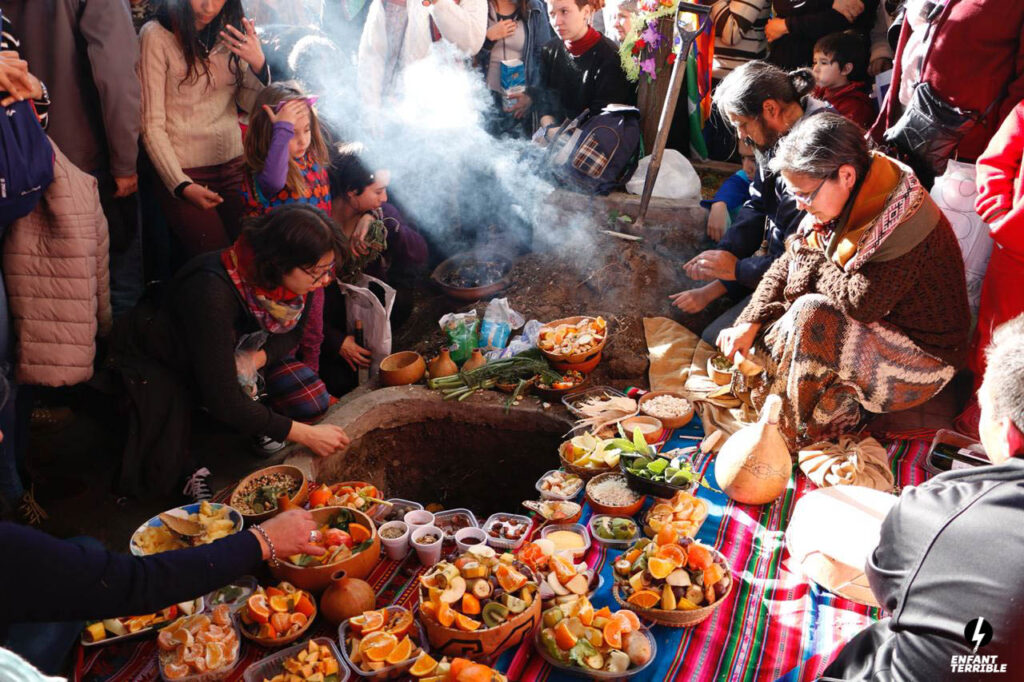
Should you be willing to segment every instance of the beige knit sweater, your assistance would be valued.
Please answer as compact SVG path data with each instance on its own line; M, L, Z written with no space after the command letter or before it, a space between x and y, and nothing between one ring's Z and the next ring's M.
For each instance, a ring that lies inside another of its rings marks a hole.
M243 150L237 107L249 112L257 93L263 86L247 65L241 64L244 73L241 83L236 85L236 78L229 68L229 53L223 50L209 58L210 78L200 76L196 82L181 82L187 72L184 56L175 36L154 20L147 23L141 30L140 78L142 85L142 138L151 160L169 191L190 179L182 169L222 164L240 156Z

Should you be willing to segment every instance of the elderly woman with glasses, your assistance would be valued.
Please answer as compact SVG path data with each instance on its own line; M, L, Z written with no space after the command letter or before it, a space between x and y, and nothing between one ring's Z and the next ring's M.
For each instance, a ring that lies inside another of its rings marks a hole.
M146 301L136 309L115 344L115 360L124 376L142 376L130 395L144 431L147 418L163 417L162 443L171 431L169 421L187 413L172 396L178 390L186 405L199 406L235 430L254 437L264 453L279 449L286 440L302 444L322 457L346 447L350 439L341 428L329 424L313 425L328 409L330 398L322 381L309 367L292 357L311 312L307 304L313 293L331 280L336 262L345 257L341 230L323 211L304 204L288 204L249 221L232 247L195 257L167 284L158 301ZM144 488L153 456L142 447L123 466L122 486L129 493ZM172 452L180 460L178 466L163 460L158 465L165 470L197 465Z
M965 361L970 321L963 263L956 236L946 218L908 167L882 154L868 151L861 129L838 115L823 113L799 122L781 143L769 166L783 178L790 194L806 214L796 234L788 239L785 252L769 269L734 326L719 333L718 345L727 356L755 354L766 368L750 382L751 398L758 409L770 393L783 397L781 428L791 448L836 437L856 429L869 415L913 408L937 394Z

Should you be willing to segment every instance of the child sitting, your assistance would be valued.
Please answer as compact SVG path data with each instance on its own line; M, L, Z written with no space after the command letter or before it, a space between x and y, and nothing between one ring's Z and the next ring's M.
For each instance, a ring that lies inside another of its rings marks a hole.
M724 181L711 199L701 201L701 206L708 209L707 234L709 238L717 242L721 239L744 203L749 197L750 185L756 171L756 162L752 148L741 139L736 144L742 161L742 168Z
M818 40L814 47L812 69L816 84L813 96L826 101L842 115L865 129L872 125L877 115L877 110L868 93L866 84L868 53L867 47L862 36L854 31L843 31L827 35Z

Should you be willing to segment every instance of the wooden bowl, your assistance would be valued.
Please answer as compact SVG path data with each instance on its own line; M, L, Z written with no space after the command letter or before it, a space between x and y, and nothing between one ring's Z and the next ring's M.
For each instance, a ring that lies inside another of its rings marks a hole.
M567 388L543 388L539 382L535 385L535 390L538 396L546 400L553 402L557 402L561 401L562 397L571 392L581 388L586 387L589 383L589 376L584 372L575 368L569 368L579 371L584 374L583 380Z
M663 423L660 419L646 415L638 415L622 419L620 423L626 434L627 439L632 439L632 435L634 428L639 428L645 439L649 445L661 442L667 433Z
M602 358L602 351L598 351L592 357L582 362L566 362L555 360L548 358L549 365L557 371L565 372L575 370L580 372L585 375L588 375L595 370Z
M542 354L546 357L553 366L558 363L574 365L567 369L579 369L578 365L590 362L595 366L600 359L601 354L608 340L609 329L606 325L604 337L596 347L584 353L578 353L567 355L541 350ZM553 328L563 324L576 324L587 318L592 318L595 316L574 316L554 320L543 325L540 332L548 328Z
M313 595L306 592L307 596L312 604L314 611L313 615L309 617L305 625L298 631L285 637L275 638L271 638L259 637L250 633L246 628L243 623L237 623L237 629L245 638L261 646L268 648L274 648L284 646L292 643L303 636L309 629L316 617L317 613L317 601ZM234 617L238 620L241 620L237 612Z
M541 621L541 600L538 592L528 608L499 626L491 628L483 628L470 632L442 626L434 617L418 609L418 618L423 627L430 645L430 654L437 658L444 656L469 658L473 660L491 659L506 650L517 646L529 637Z
M277 566L270 565L270 571L278 581L287 581L299 588L318 594L329 585L335 572L342 568L350 578L366 579L380 558L381 543L375 525L371 518L363 512L349 509L359 523L370 529L372 542L370 547L346 559L332 563L318 566L301 567L288 563L282 556ZM319 526L327 523L332 515L345 508L341 507L323 507L311 511L314 520Z
M232 493L228 504L240 512L245 520L247 525L251 526L276 515L280 511L276 508L259 514L246 514L240 504L240 492L245 490L252 481L262 476L270 476L283 473L298 478L301 482L299 490L291 499L291 503L296 506L303 506L307 500L309 491L309 482L304 472L299 468L291 465L281 464L260 469L242 479Z
M693 403L683 395L679 393L668 391L652 391L647 393L638 400L638 409L640 413L648 416L652 416L643 411L643 405L646 401L658 396L666 395L685 400L689 403L689 412L681 417L670 418L664 417L657 417L666 429L675 429L683 427L691 421L694 415Z
M403 351L389 355L380 362L380 381L386 386L396 386L416 383L424 376L426 369L426 364L422 356L414 351Z
M571 447L571 441L565 441L559 448L559 455L562 467L566 471L575 474L585 481L587 481L596 476L605 473L611 472L616 470L609 466L597 468L590 468L575 465L566 458L563 451L567 445Z
M514 264L511 260L499 255L470 251L455 255L439 264L432 273L430 277L446 295L457 300L474 301L490 297L508 288L511 284L510 274ZM483 286L475 287L455 287L444 283L445 276L461 267L468 262L482 260L500 263L503 267L505 274L499 280Z
M514 393L518 385L518 382L499 382L495 382L495 386L499 391L510 394ZM534 388L537 382L538 377L536 375L526 381L519 395L524 396L528 395Z
M646 495L640 495L637 501L625 506L612 506L595 502L590 492L591 486L609 478L618 477L625 479L625 475L617 471L603 473L596 476L589 481L586 486L585 498L587 502L591 507L595 514L602 514L614 516L624 516L631 517L639 512L646 500Z
M709 377L713 380L716 385L722 386L731 384L732 379L735 368L728 370L721 370L715 367L712 361L719 356L717 355L708 358L707 363L707 370Z

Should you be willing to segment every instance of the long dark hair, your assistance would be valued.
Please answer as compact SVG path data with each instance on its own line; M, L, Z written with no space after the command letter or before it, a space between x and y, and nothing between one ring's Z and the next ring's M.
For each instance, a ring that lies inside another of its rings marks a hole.
M338 267L342 266L347 251L343 234L340 227L323 211L310 205L299 203L278 206L262 216L251 219L245 223L242 236L251 248L254 256L254 268L253 277L259 286L268 289L274 289L281 285L284 276L294 268L314 266L324 254L333 251Z
M717 87L713 96L715 105L724 116L731 112L735 115L747 117L761 117L764 102L773 99L785 104L798 102L814 88L814 77L810 69L802 68L788 73L773 64L758 60L748 62L730 72Z
M366 154L365 146L359 142L351 142L337 145L331 149L330 162L328 173L332 199L347 199L348 192L354 192L358 196L369 186L375 182L375 175L366 164L362 157Z
M182 50L186 66L186 73L180 84L199 81L200 76L209 77L209 54L219 38L220 33L229 24L242 31L242 19L245 15L241 0L227 0L218 15L201 32L195 28L195 16L189 0L165 0L157 11L156 17L163 27L174 34ZM236 76L236 80L241 78L242 70L239 64L239 58L232 53L229 57L229 67Z
M519 19L525 23L529 21L529 0L518 0L516 3ZM489 4L494 10L496 16L498 13L497 4L497 0L490 0Z

